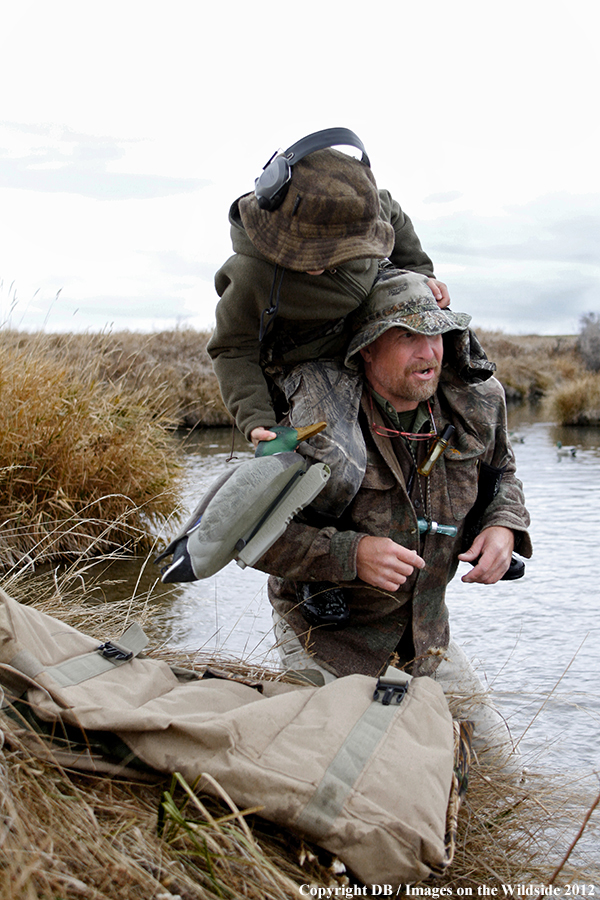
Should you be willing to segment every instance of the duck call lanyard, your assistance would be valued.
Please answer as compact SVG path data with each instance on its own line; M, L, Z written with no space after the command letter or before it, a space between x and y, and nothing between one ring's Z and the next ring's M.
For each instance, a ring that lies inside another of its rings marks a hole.
M260 317L259 334L259 342L262 343L273 323L279 311L281 287L285 273L285 268L281 268L275 263L273 279L270 292L268 308L263 309ZM276 282L279 274L279 282Z
M392 438L400 437L404 439L404 444L407 448L412 459L411 471L406 486L407 492L410 497L416 474L427 479L435 463L448 445L451 437L455 430L453 425L447 424L440 436L438 434L430 400L426 401L432 432L409 432L399 430L376 424L372 414L372 426L375 433L380 436ZM417 481L424 518L418 518L419 530L421 534L428 533L438 533L453 536L457 533L456 527L440 525L432 519L429 487L429 483L425 479L425 490L423 490L422 479L417 477ZM418 464L416 449L413 443L434 439L424 461ZM371 412L374 413L372 392L370 396Z

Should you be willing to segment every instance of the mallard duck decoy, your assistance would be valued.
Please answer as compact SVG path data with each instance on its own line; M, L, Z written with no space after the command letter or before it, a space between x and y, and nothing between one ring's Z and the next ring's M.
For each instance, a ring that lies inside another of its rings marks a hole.
M157 564L172 555L172 562L162 568L162 583L190 582L211 576L234 559L241 568L252 566L283 533L292 517L315 498L325 485L329 476L329 467L322 463L312 463L298 453L281 451L261 458L250 458L225 472L210 486L186 523L166 549L154 560Z
M575 457L576 455L576 446L564 446L561 441L557 441L556 446L557 452L559 457L568 457L566 456Z

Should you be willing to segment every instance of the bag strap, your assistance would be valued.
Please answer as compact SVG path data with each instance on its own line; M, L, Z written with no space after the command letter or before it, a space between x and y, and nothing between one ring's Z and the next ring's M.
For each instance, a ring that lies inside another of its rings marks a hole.
M43 673L49 675L62 687L75 685L124 664L137 656L148 645L148 638L138 623L132 623L118 641L108 641L102 644L95 650L67 660L54 666L44 667L34 655L26 650L19 651L10 662L10 665L33 680Z
M330 832L347 798L379 743L388 729L397 709L397 705L401 700L413 677L390 666L378 681L372 701L349 733L329 766L311 798L293 825L310 834L312 839L318 840ZM388 688L394 693L398 692L395 702L386 701L386 692Z

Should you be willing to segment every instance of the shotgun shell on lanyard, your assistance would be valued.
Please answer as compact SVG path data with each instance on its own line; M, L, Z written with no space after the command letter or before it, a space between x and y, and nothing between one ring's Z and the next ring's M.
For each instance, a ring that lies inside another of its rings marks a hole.
M417 470L420 475L425 476L429 475L436 461L446 448L455 429L454 425L448 424L444 429L441 435L435 439L433 445L423 463L419 466Z

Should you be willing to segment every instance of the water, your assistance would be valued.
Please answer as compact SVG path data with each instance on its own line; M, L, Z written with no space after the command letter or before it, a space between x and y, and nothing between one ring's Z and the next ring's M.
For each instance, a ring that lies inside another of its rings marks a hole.
M510 412L510 426L517 433L514 447L532 521L533 557L522 580L490 586L462 584L459 577L470 567L463 563L447 594L452 631L494 691L495 698L528 760L551 768L600 769L600 652L600 594L598 590L600 523L600 429L566 429L542 421L534 409L524 408ZM234 658L277 659L272 651L271 620L264 573L231 564L212 578L159 592L154 601L160 613L160 636L178 648L224 653ZM227 467L231 432L207 431L187 441L188 480L185 505L190 510L205 489ZM556 441L577 447L575 457L558 456ZM251 457L242 440L235 451L239 459Z
M520 746L526 757L556 768L600 768L600 594L598 590L600 517L600 429L562 429L521 411L511 416L511 425L524 440L514 445L519 475L523 482L532 522L530 531L535 550L522 580L489 586L463 584L456 578L449 586L447 595L452 631L472 659L481 666L514 735L522 737ZM560 457L555 446L557 441L576 447L576 457Z

